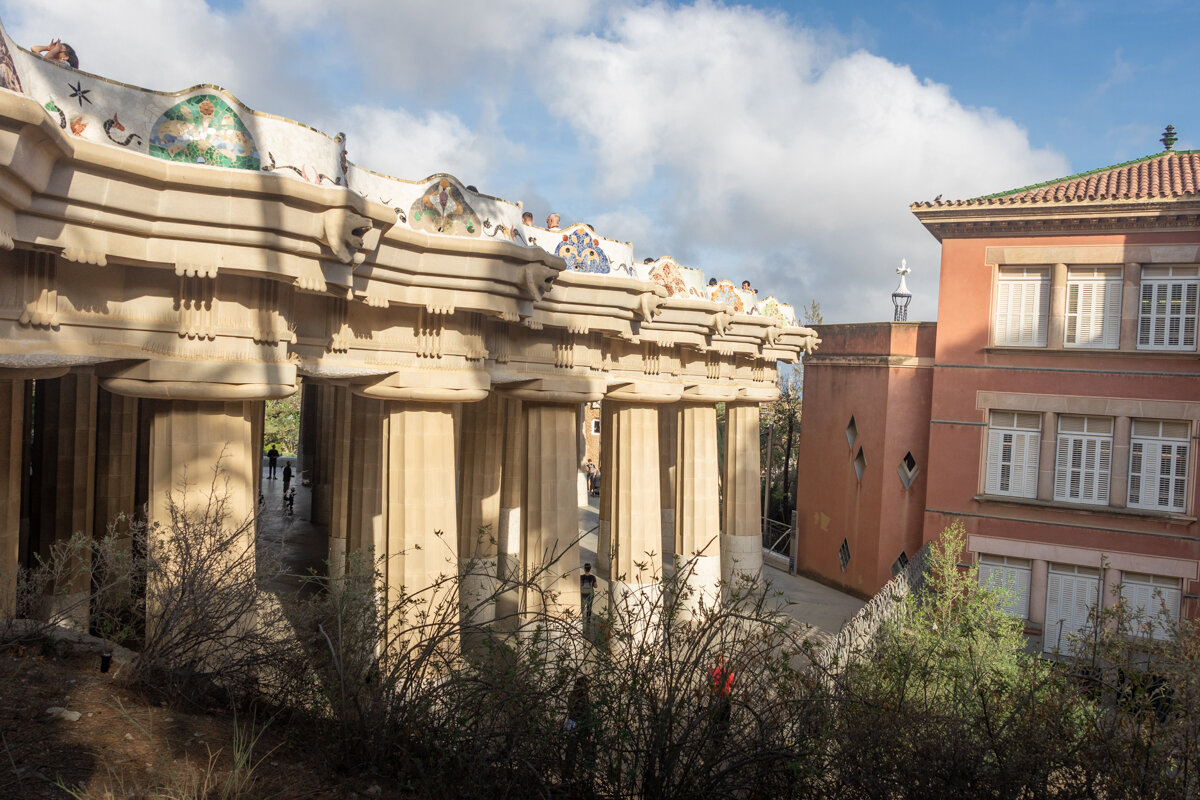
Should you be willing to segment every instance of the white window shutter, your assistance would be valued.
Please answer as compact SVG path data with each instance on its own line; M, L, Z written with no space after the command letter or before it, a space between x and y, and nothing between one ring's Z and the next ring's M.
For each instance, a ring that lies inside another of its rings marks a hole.
M1102 340L1098 343L1104 348L1115 349L1119 347L1121 315L1122 285L1119 280L1105 280L1102 284L1104 291L1103 326Z
M1098 456L1094 479L1094 498L1097 503L1107 503L1109 498L1109 485L1111 473L1111 455L1112 441L1108 439L1097 439L1098 449Z
M996 494L1000 492L1001 455L1005 433L999 430L988 430L988 447L986 464L985 491L990 494Z
M1054 495L1056 500L1069 500L1070 465L1071 437L1060 435L1057 442L1057 455L1055 469L1055 491Z

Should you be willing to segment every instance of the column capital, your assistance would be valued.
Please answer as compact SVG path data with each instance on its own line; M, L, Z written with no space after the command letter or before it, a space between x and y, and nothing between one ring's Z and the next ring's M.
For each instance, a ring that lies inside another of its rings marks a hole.
M682 403L713 404L720 402L735 402L738 398L739 390L737 386L723 385L699 384L697 385L685 385L680 399Z
M604 378L593 376L529 377L510 377L492 376L494 388L507 396L527 402L554 404L576 404L592 402L603 399L605 384Z
M736 402L740 404L760 404L766 402L771 402L779 398L780 394L779 388L775 385L770 386L738 387L738 392Z
M669 382L655 381L625 380L618 378L610 385L603 399L616 402L646 404L668 404L678 402L683 395L684 389L682 384Z
M481 401L487 396L491 388L491 380L486 372L469 370L439 370L421 371L409 370L393 372L372 383L360 383L352 386L352 392L359 396L377 399L426 403L467 403Z
M153 359L102 370L101 385L106 391L119 395L152 399L203 401L246 401L278 399L290 396L296 391L296 366L288 363L256 363L244 364L215 361L183 361Z

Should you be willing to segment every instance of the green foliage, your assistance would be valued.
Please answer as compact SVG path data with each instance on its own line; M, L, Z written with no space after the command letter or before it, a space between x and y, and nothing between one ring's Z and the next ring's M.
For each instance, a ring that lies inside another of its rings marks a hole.
M301 401L300 403L301 391L286 398L266 401L265 405L264 446L267 451L275 444L283 457L295 457L299 444Z

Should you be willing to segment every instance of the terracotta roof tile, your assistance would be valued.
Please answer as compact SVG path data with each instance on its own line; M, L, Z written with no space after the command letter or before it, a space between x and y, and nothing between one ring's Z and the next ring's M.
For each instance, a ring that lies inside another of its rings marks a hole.
M1198 195L1197 188L1200 183L1200 151L1169 151L1128 162L1034 185L967 200L923 202L913 203L914 207L935 207L1056 202L1095 202L1167 199Z

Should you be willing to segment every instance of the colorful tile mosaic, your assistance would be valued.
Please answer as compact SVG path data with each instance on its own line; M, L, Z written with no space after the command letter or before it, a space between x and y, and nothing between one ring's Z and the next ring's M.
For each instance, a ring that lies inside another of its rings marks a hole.
M789 304L779 302L777 298L771 296L756 304L757 313L765 317L771 318L786 326L796 326L795 312L793 307Z
M730 281L726 280L722 280L715 285L708 287L710 299L724 304L728 306L738 313L745 313L745 305L735 285Z
M601 274L608 274L612 271L608 256L600 247L599 242L591 233L590 229L585 226L580 226L562 236L562 240L555 249L555 254L564 259L570 269L577 271Z
M259 155L252 136L235 111L220 97L210 94L202 94L186 99L164 112L153 128L149 148L150 155L168 160L206 164L241 169L260 170Z
M480 236L481 226L479 217L465 199L462 190L447 179L443 178L428 187L420 198L414 201L410 209L409 218L414 229L454 235Z

